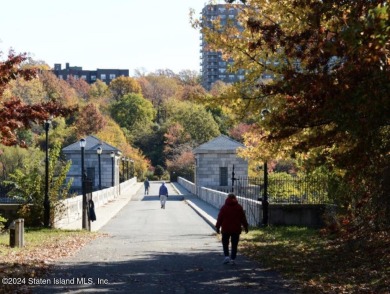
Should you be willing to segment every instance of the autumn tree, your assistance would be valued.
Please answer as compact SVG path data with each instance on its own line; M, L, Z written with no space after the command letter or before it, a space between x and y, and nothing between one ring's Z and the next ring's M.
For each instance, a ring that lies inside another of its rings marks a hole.
M184 128L177 122L176 122L168 126L166 133L164 135L165 140L164 143L164 153L166 160L171 159L185 151L191 150L193 146L191 146L191 138L190 134L186 132Z
M136 94L140 94L141 92L141 88L139 84L135 79L130 77L120 76L111 81L109 85L109 89L112 93L112 97L117 101L122 97L125 95L134 93Z
M81 109L77 119L75 123L77 130L78 137L88 136L89 135L94 134L100 131L106 125L106 121L96 105L91 102Z
M181 70L177 75L177 77L182 84L184 85L193 86L200 85L201 77L197 71L191 70Z
M90 98L95 100L107 98L110 94L109 88L108 88L107 84L100 80L98 80L90 86L89 93Z
M337 173L348 190L337 196L345 209L343 223L354 229L378 229L390 226L390 199L386 193L385 182L389 181L388 173L390 145L390 101L389 22L390 8L387 1L273 1L253 0L244 5L234 6L240 9L239 20L241 27L230 25L223 26L216 20L210 27L201 22L192 22L206 34L205 40L212 49L222 51L225 58L233 58L235 62L233 69L246 69L246 80L225 92L225 102L239 112L258 118L258 127L247 137L246 144L251 147L245 155L253 159L262 159L293 156L302 158L312 166L325 166ZM273 80L263 79L263 73L272 73Z
M170 173L172 177L175 172L174 178L180 176L189 179L193 179L194 156L192 153L191 137L184 129L179 123L175 123L169 126L164 136L165 137L164 146L165 165L167 166L167 169Z
M10 82L6 92L3 95L4 100L10 99L12 97L17 97L21 99L24 103L28 104L32 104L41 102L45 100L46 96L46 92L42 83L39 79L26 80L21 77Z
M75 90L80 98L81 98L85 101L87 100L89 96L90 86L84 79L80 78L76 78L71 75L70 75L67 80L67 81L72 88L75 89Z
M173 181L177 179L177 177L182 177L191 181L195 180L194 179L194 171L195 159L192 150L188 150L178 154L166 162L167 169L172 177L173 177Z
M18 140L17 135L18 131L31 128L31 123L43 123L44 120L51 116L66 116L75 111L77 109L73 107L64 107L60 102L51 100L32 104L27 104L16 97L13 97L4 101L3 96L5 90L9 83L19 77L29 80L35 78L37 73L35 69L30 67L23 68L22 64L26 59L26 54L16 54L12 51L10 51L6 60L0 62L0 143L7 145L19 145L23 146L26 144L22 141Z
M200 85L184 85L183 88L182 92L181 97L182 100L186 100L194 102L198 101L202 101L207 94L207 91Z
M244 123L240 123L230 129L229 132L229 136L236 140L236 141L243 142L244 140L244 136L248 133L250 132L251 126L252 125Z
M49 100L58 101L67 106L75 105L79 102L77 93L75 89L74 89L64 80L57 78L55 74L48 70L43 70L45 71L40 71L37 78L41 81L43 86L45 90L46 95L43 101L51 101Z
M172 97L176 97L180 95L181 87L176 78L168 76L162 74L158 74L154 73L155 74L150 74L146 76L139 78L139 82L142 88L142 92L144 97L152 102L153 106L156 108L162 105L162 103Z

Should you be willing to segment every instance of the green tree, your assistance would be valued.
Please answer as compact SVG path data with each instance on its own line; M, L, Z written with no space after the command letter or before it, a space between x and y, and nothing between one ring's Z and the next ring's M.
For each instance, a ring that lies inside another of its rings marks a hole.
M8 180L10 174L14 173L15 169L21 168L22 164L24 158L29 156L29 152L26 148L21 148L18 146L5 146L1 145L0 154L0 182L4 190L3 181Z
M164 175L164 171L165 171L163 167L159 165L158 164L155 168L154 173L155 176L160 180L163 175Z
M204 106L196 104L189 102L180 102L174 99L172 99L164 105L165 108L168 114L169 119L167 125L178 123L183 127L185 132L189 135L189 142L195 146L206 142L220 134L218 127L211 114L207 112Z
M152 105L152 103L144 98L139 94L127 94L111 105L110 110L112 116L115 121L122 127L127 129L130 133L134 134L146 128L150 127L155 116L155 111Z
M165 166L165 157L163 152L164 148L164 129L155 123L148 132L144 132L141 136L134 137L134 145L141 149L147 158L149 158L153 166L162 165L160 166Z
M153 120L155 112L151 103L138 94L130 94L124 96L116 102L111 105L111 113L114 119L119 123L121 127L126 127L124 128L130 129L138 123L146 122L150 122Z
M19 210L20 216L26 219L26 225L31 226L39 226L43 224L44 209L43 205L45 192L45 170L42 162L43 152L30 149L30 156L24 158L23 167L15 170L4 183L12 187L9 193L10 196L17 197L22 197L26 202ZM51 208L50 224L53 226L56 213L61 213L62 206L60 200L68 196L68 191L72 182L65 183L66 179L66 175L70 168L71 162L64 162L60 160L60 145L56 144L49 152L49 196Z

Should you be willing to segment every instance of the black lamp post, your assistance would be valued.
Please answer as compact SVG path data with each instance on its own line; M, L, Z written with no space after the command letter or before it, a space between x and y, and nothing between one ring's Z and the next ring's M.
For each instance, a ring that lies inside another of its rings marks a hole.
M134 160L131 159L130 161L131 163L131 177L134 177L135 171L134 164Z
M127 181L129 178L129 163L130 159L128 158L126 158L126 165L127 177Z
M102 187L101 184L101 161L102 147L99 146L97 149L98 159L98 164L99 180L99 189L100 191Z
M269 209L268 194L268 171L267 160L265 160L263 170L264 168L264 185L262 202L263 212L263 224L264 226L268 226L269 222L268 213ZM272 112L268 109L266 108L261 110L261 116L262 120L265 120L266 116L270 114Z
M124 183L125 179L125 164L126 158L124 157L121 158L122 162L122 180Z
M46 137L45 138L45 150L46 154L45 161L45 188L44 209L44 226L48 228L49 226L50 228L50 209L49 188L49 164L48 143L48 132L50 127L51 121L51 119L49 119L44 121L45 133Z
M80 143L81 153L81 166L82 196L82 228L85 229L89 229L88 226L88 218L87 207L86 186L86 181L85 166L84 155L85 151L86 141L85 139L82 139L78 142Z
M267 161L264 161L264 182L263 197L262 201L263 211L263 224L264 226L268 226L268 209L269 205L268 198L268 172Z
M112 163L112 179L111 184L113 188L115 184L114 179L114 165L115 157L115 153L116 152L112 151L110 157L111 155Z

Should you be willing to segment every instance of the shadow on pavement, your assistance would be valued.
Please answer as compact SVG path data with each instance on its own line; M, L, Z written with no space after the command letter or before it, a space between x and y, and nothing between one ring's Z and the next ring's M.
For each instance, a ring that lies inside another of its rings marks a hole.
M143 201L160 201L160 200L159 196L147 195L146 195L140 200ZM171 195L173 196L169 196L167 201L183 201L184 199L184 197L180 195Z
M223 265L221 255L208 251L198 251L191 253L165 253L157 254L149 252L144 252L130 258L132 260L93 262L61 265L53 270L51 275L41 280L49 284L31 287L32 293L83 293L87 292L94 293L100 292L105 293L111 292L120 293L230 293L293 293L288 290L289 285L283 285L275 273L259 268L253 268L253 263L238 258L238 265ZM68 283L68 285L54 285L54 282Z

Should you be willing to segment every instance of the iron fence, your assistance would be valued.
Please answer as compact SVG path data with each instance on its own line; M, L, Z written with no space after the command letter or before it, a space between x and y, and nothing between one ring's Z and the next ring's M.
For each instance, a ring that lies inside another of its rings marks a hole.
M269 173L267 181L267 197L268 203L312 204L323 204L332 203L332 202L329 196L328 185L328 178L325 176L299 175L301 176L292 175L285 173ZM219 190L232 191L238 196L254 200L262 201L264 196L264 186L265 184L264 177L250 178L252 177L239 177L232 180L233 185Z

